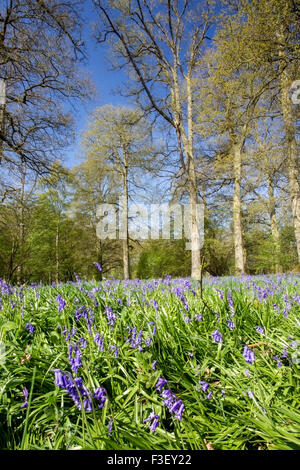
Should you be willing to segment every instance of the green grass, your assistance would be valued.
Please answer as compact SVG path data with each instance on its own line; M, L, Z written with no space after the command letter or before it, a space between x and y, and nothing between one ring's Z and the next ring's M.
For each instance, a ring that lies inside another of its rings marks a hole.
M299 305L300 277L283 275L270 277L225 278L206 280L202 302L198 287L187 280L175 280L87 283L19 288L9 288L0 280L0 306L0 338L5 345L5 356L0 362L0 449L124 449L187 450L206 449L205 440L212 443L214 449L300 449L299 376ZM86 348L81 347L82 365L74 375L82 378L85 385L92 393L100 386L106 389L107 399L103 408L99 409L94 398L91 411L78 409L67 392L55 385L53 368L72 373L68 357L68 343L78 344L82 337L86 339ZM156 389L158 377L168 380L168 386L185 405L181 421L163 403L164 399ZM142 332L142 351L130 344L128 326ZM91 319L90 327L83 317L76 321L75 313L81 305L87 307ZM161 417L156 431L150 431L149 422L143 422L153 412ZM243 356L244 345L250 345L255 355L255 363L247 364ZM114 326L108 324L105 306L110 306L116 317ZM97 331L104 339L104 351L100 350L93 339ZM211 335L217 329L222 333L223 343L215 343ZM76 328L76 333L67 342L62 330ZM24 386L29 390L28 405L22 409ZM184 300L174 292L180 286L190 309L187 313ZM58 293L66 302L65 308L58 313ZM209 383L208 393L201 390L200 380ZM24 327L30 322L35 328L33 335ZM231 290L234 311L227 302ZM232 331L227 322L231 319L236 325ZM264 327L264 335L258 332L254 326ZM116 358L111 346L120 348ZM110 434L107 429L111 419L113 424ZM148 347L144 341L151 338L151 343ZM157 301L158 309L154 309L153 300ZM216 289L222 289L222 299ZM155 370L151 366L157 361ZM287 357L282 357L285 349Z

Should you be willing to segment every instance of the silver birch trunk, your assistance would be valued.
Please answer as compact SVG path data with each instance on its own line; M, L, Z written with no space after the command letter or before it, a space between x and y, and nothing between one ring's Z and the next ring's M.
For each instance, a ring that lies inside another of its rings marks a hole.
M242 275L245 271L245 265L243 243L242 221L241 206L241 175L242 161L241 150L238 144L234 144L233 147L234 169L234 184L233 207L233 218L234 240L235 264L235 275Z
M123 271L124 279L130 279L130 270L129 249L128 226L128 185L127 170L127 166L126 155L124 155L125 163L124 161L123 184L123 213L122 211L123 222L124 238L122 242L123 246Z
M280 44L279 49L281 80L281 101L282 113L285 131L288 156L287 161L289 180L289 189L292 208L293 222L298 258L298 262L300 265L300 195L299 172L299 155L297 143L295 135L295 128L293 120L292 103L290 97L291 80L286 65L289 59L284 48L285 40L285 36L283 28L277 34Z
M277 222L275 203L274 188L272 178L270 171L268 159L265 153L264 154L265 166L267 178L268 190L268 205L270 221L272 239L274 244L275 252L275 273L282 273L282 267L280 264L280 236L278 226L278 220Z
M55 275L56 285L59 281L59 223L57 220L56 228L56 232L55 247L56 265Z

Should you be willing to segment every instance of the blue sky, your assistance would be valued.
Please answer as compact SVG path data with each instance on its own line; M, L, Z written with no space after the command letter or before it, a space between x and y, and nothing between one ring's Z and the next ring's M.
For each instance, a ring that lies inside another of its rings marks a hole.
M90 103L76 106L76 132L77 136L75 144L66 150L65 154L65 158L63 163L70 167L80 163L80 134L86 127L88 120L89 113L97 107L107 105L105 104L121 105L126 103L126 99L119 95L114 95L113 91L120 85L122 81L126 80L126 74L122 71L111 71L109 61L106 59L110 56L107 43L97 44L92 34L92 24L95 20L95 14L92 9L90 1L86 1L85 11L86 23L84 27L83 36L88 56L88 62L83 68L83 73L88 73L97 90L97 94Z

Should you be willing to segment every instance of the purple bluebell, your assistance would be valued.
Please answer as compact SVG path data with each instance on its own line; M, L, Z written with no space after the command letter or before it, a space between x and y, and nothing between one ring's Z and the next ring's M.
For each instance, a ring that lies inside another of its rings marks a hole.
M107 431L108 436L111 436L113 425L113 420L114 419L110 418L108 426L108 433Z
M95 343L103 353L104 349L104 338L98 333L96 333L94 337L94 341Z
M158 380L156 384L156 390L160 393L162 392L162 388L169 382L167 380L162 378L158 378Z
M277 361L277 366L279 369L282 365L282 361L277 356L273 356L273 359Z
M231 331L235 328L235 323L233 321L229 320L227 320L227 322L228 326Z
M243 352L243 354L244 358L247 363L252 364L255 362L255 356L253 351L246 345L245 346Z
M160 418L159 415L158 415L153 412L152 411L148 418L147 418L143 421L146 422L152 421L151 426L150 424L150 429L151 431L155 431L158 426Z
M176 414L175 413L175 418L181 421L183 416L182 417L184 409L185 406L183 402L182 402Z
M95 265L99 272L103 271L102 270L102 269L101 265L97 262L93 262L94 266Z
M219 330L215 330L212 334L213 335L211 335L214 341L217 342L222 343L223 340L222 335Z
M287 347L284 347L284 349L281 357L285 359L286 357L287 359L288 355Z
M87 342L85 338L83 337L82 336L79 340L79 342L82 349L83 347L83 349L87 347Z
M98 406L99 409L103 408L107 399L107 394L106 389L102 387L98 387L95 391L93 395L94 398L98 401L99 401Z
M209 383L208 383L204 381L199 381L200 386L201 384L201 389L206 393L209 387Z
M81 358L82 355L80 349L76 343L73 347L72 343L69 343L68 348L68 357L69 361L72 371L76 373L77 374L79 368L82 367L82 363ZM72 356L76 355L75 356L75 357Z
M25 399L24 403L20 405L20 408L23 408L28 406L28 399L29 393L27 388L25 386L23 389L24 400Z
M119 354L119 349L118 347L114 345L111 345L110 344L109 349L112 353L113 351L115 356L117 359Z
M58 294L56 299L58 303L58 312L62 311L62 309L63 311L66 305L66 301L62 298L60 294Z
M152 370L156 370L156 365L158 361L156 359L152 364Z
M257 331L261 334L264 335L265 331L263 327L259 326L256 326L253 328L257 330L255 331Z
M29 333L33 334L35 329L35 328L31 323L27 323L25 327L25 330L26 328L29 332Z
M105 306L105 313L107 317L107 321L109 325L113 327L116 321L116 316L112 310L113 309L109 306Z
M57 386L65 389L67 386L67 379L65 374L59 369L55 369L54 371L54 375L55 385Z

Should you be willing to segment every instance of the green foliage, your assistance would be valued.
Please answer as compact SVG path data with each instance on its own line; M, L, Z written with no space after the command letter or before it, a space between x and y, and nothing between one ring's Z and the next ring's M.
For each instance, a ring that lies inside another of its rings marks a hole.
M299 365L296 360L295 340L300 339L297 324L299 305L295 300L299 290L299 276L279 277L215 278L204 282L203 302L200 297L197 284L187 280L136 281L68 284L54 287L42 286L24 289L10 288L2 282L0 336L6 346L5 359L0 362L0 449L156 449L198 450L207 448L204 441L212 443L214 449L299 449L300 418L299 411ZM80 345L82 365L75 376L82 378L88 390L94 391L99 386L106 388L107 398L104 408L99 409L94 398L92 411L79 410L66 392L54 384L54 369L71 372L68 343ZM178 420L163 404L164 399L155 388L159 376L168 380L168 386L185 405L182 420ZM145 421L152 411L160 416L159 425L154 432ZM253 349L255 362L248 365L242 355L245 343ZM82 305L91 313L92 336L85 318L77 315ZM115 326L109 325L104 306L110 306L116 317ZM104 351L94 341L95 332L100 332L104 340ZM224 338L222 343L213 342L212 334L217 328ZM62 296L66 303L64 309L58 312L57 294ZM133 327L141 338L140 345L132 343ZM24 386L28 391L28 405L22 408ZM200 381L208 382L211 396L202 389ZM25 327L29 322L36 328L32 335ZM227 324L230 319L236 324L232 331ZM119 355L115 355L111 345L119 347ZM84 336L87 343L85 349L80 342ZM255 326L264 328L263 335L256 330ZM110 421L113 429L107 433ZM276 303L281 313L273 307ZM184 308L188 301L189 311ZM229 305L230 294L233 304Z

